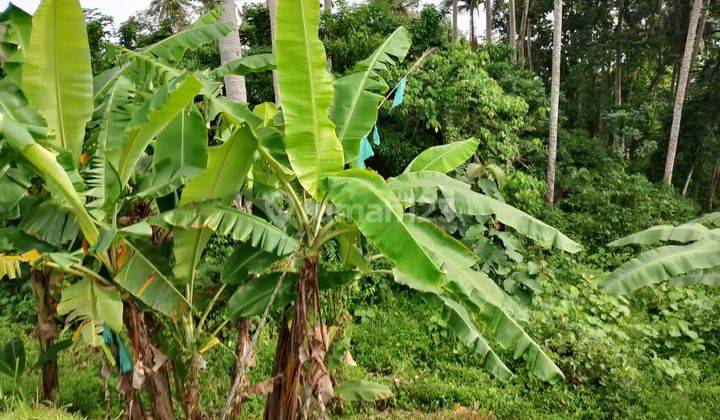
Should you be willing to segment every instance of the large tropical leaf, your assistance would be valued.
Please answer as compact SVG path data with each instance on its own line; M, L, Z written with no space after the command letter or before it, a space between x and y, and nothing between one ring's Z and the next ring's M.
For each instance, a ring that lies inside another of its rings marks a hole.
M228 22L220 20L222 8L215 8L202 16L193 24L185 29L143 49L143 51L164 59L171 63L177 63L183 56L186 51L203 45L225 36L233 30L233 26Z
M244 56L229 62L213 71L214 77L222 77L226 75L235 75L244 76L251 73L256 73L263 72L275 69L275 59L273 54L256 54L254 55Z
M246 180L257 145L257 141L247 124L241 124L230 136L224 144L210 149L208 155L207 169L188 183L183 190L180 205L184 205L211 200L226 199L236 195ZM199 229L195 228L187 229L176 225L174 229L174 251L176 262L173 272L177 279L181 281L193 281L195 270L204 249L212 233L209 228Z
M392 392L388 386L379 383L366 381L346 381L335 386L333 390L337 398L348 401L376 401L390 398L392 396Z
M460 340L471 349L472 353L480 356L483 368L487 370L502 381L506 381L510 379L513 374L496 353L492 349L487 341L481 334L474 325L472 318L464 306L450 298L442 295L437 295L437 299L449 310L449 320L448 324L451 329Z
M249 281L245 283L236 290L228 301L226 312L227 317L234 320L240 317L249 317L261 315L267 306L280 278L283 273L270 273ZM318 286L320 290L332 289L354 281L357 277L357 272L351 271L343 271L329 272L319 271L318 276ZM285 276L271 309L280 309L292 301L296 287L298 274L289 272Z
M346 163L356 160L359 152L360 140L370 132L377 119L379 103L383 98L382 94L388 89L387 84L377 72L384 69L398 61L402 61L408 52L411 42L409 33L404 27L399 27L366 59L356 65L355 72L337 80L334 85L335 94L331 111L331 116L336 125L336 132L344 151L344 159Z
M383 254L395 264L399 271L421 287L436 287L440 285L442 272L429 255L414 238L403 221L402 206L380 176L371 171L354 169L343 172L340 176L327 178L328 196L341 212L354 221L364 236L374 243Z
M710 269L720 266L720 241L702 240L689 245L674 245L661 247L644 253L622 265L601 283L601 289L607 293L618 295L628 294L642 287L666 281L694 271Z
M187 309L188 305L183 294L179 292L167 276L166 270L154 255L156 251L141 242L124 241L122 245L130 248L126 251L131 253L130 257L123 265L115 278L115 282L134 296L156 311L173 318Z
M333 95L332 77L327 70L327 64L324 47L318 36L319 7L311 1L279 0L277 4L276 21L276 57L280 96L282 97L285 126L285 140L288 157L300 183L311 196L316 199L320 197L318 190L323 179L342 171L344 162L342 146L335 133L335 127L328 115Z
M62 289L60 302L57 307L58 315L68 315L69 320L82 319L81 325L78 330L87 343L98 347L104 343L101 334L102 325L106 324L113 330L117 332L122 331L122 316L123 306L120 294L114 287L100 284L91 278L84 278L79 281Z
M191 104L176 117L157 137L154 149L152 171L142 178L138 188L140 196L154 195L159 196L165 195L204 171L208 163L208 131L203 118L195 105Z
M652 227L643 231L635 233L614 241L607 245L615 247L629 245L629 244L646 245L655 244L663 242L670 242L687 243L692 242L709 237L714 237L720 240L720 232L714 232L703 225L698 223L688 223L679 226L661 225Z
M297 246L296 240L289 236L283 231L260 218L230 207L210 204L181 207L149 218L149 223L164 226L180 227L188 229L209 229L218 234L228 236L237 241L247 241L253 246L280 256L285 256L294 251Z
M227 259L223 265L221 273L221 281L226 284L237 285L243 283L250 274L256 274L268 268L281 258L273 253L267 252L248 243L241 243Z
M84 14L78 0L43 0L33 18L33 24L26 59L22 69L22 87L31 105L40 111L47 121L49 127L55 131L54 144L71 152L75 165L78 165L82 151L86 124L93 112L93 88L89 46L84 21Z
M63 167L58 162L55 155L35 142L25 127L4 114L0 113L0 131L10 145L14 149L30 162L34 168L45 181L52 186L51 191L57 192L70 206L87 241L92 245L97 240L99 233L94 220L86 210L83 197L78 193L72 181Z
M411 172L432 171L445 173L456 168L470 158L478 147L479 141L474 139L455 142L445 145L433 147L425 150L418 155L407 167L404 172Z
M0 16L2 38L0 41L0 50L3 56L2 65L4 71L6 75L12 75L15 79L19 81L19 74L16 74L21 65L25 60L29 43L30 36L32 25L32 16L11 2Z
M25 232L47 243L57 247L68 244L76 239L79 232L79 228L74 215L61 207L52 200L39 203L32 199L32 202L25 206L19 228Z
M409 172L388 180L388 184L400 201L409 205L413 203L446 204L456 213L478 216L487 216L494 215L499 222L511 227L521 234L547 247L554 247L572 253L579 252L582 247L554 228L531 216L507 204L480 193L472 191L469 185L438 172L424 171L422 172ZM444 203L439 201L440 195L444 199Z
M114 142L107 145L107 159L116 170L123 186L126 184L132 174L136 164L152 140L191 103L194 97L199 91L201 87L200 82L191 75L185 75L174 79L151 97L134 115L128 126L126 138L118 144Z
M716 227L720 227L720 212L715 212L713 213L706 214L692 221L694 222Z

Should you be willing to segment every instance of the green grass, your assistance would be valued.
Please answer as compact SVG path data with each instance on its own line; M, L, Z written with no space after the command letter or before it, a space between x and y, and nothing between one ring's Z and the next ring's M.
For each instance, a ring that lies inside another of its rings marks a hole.
M349 403L332 405L334 417L361 418L475 418L491 414L500 418L567 418L574 417L597 418L714 418L720 407L720 359L716 352L706 352L701 359L679 358L679 363L690 373L673 379L654 368L650 362L637 366L639 370L623 387L614 383L604 386L593 382L576 385L568 382L550 386L527 376L520 363L510 363L519 374L509 383L501 384L480 368L476 358L469 355L444 328L442 315L413 293L393 289L356 312L351 302L348 309L357 314L352 332L352 354L359 366L341 368L340 379L365 379L386 383L394 391L391 399L374 403ZM2 418L70 418L65 413L75 413L81 417L95 418L104 417L100 354L86 349L63 353L60 359L61 376L60 401L64 411L55 411L32 404L40 376L30 368L21 381L19 393L27 402L18 405L17 397L5 396L0 402L6 411ZM209 417L217 416L225 399L233 360L230 350L217 347L206 357L208 369L201 378L201 399ZM274 326L269 324L258 344L255 367L251 372L251 382L267 378L272 363ZM24 338L30 365L37 356L36 348L31 338L31 326L5 321L0 326L0 340L4 341L16 334ZM261 418L265 399L255 396L244 406L247 418ZM111 415L118 416L122 409L121 397L114 391ZM0 379L0 389L7 391L10 386L7 379ZM231 345L233 336L225 340Z

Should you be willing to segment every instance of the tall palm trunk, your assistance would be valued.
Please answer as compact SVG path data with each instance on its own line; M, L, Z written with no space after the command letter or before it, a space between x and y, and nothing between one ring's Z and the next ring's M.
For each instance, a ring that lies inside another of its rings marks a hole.
M303 371L303 362L301 358L301 351L307 335L308 324L313 306L311 305L317 289L317 257L306 257L299 275L298 280L292 325L281 324L272 376L281 376L281 381L279 385L275 386L267 401L265 415L265 420L295 420L300 413L298 389L302 386L307 386L302 379ZM316 312L314 316L320 316Z
M517 44L516 23L516 15L515 0L509 0L508 9L509 16L508 23L508 43L512 50L513 48L512 57L512 61L515 62L517 58L517 53L516 48Z
M618 23L615 31L616 35L616 42L618 42L618 46L616 51L615 66L614 102L614 106L618 107L622 105L622 35L622 31L624 12L624 0L618 0Z
M551 105L548 154L547 185L546 202L550 204L554 204L554 194L556 163L558 124L560 84L561 46L562 24L562 0L554 0L554 7L553 53L552 65L551 94Z
M332 0L323 0L323 10L326 12L331 13L332 11Z
M452 5L452 38L455 43L458 39L459 35L458 24L458 0L453 0Z
M227 35L219 40L220 61L222 66L242 56L242 46L239 36L235 0L222 0L223 9L221 20L231 23L233 30ZM236 102L247 103L247 92L244 77L235 75L228 75L224 77L225 91L228 98Z
M266 0L267 7L268 7L270 23L271 35L271 44L273 55L275 52L275 43L276 21L275 17L276 11L276 4L275 0ZM274 95L275 103L278 107L281 105L280 91L278 81L278 75L276 70L272 70L273 79Z
M31 274L31 286L35 300L37 315L37 327L36 334L38 341L40 354L46 352L52 345L57 335L55 323L55 303L50 293L50 288L54 280L59 281L59 279L52 273L46 270L33 270ZM58 358L54 357L44 363L41 369L43 397L48 401L56 401L59 384L58 364L57 359Z
M692 63L693 49L694 47L700 13L703 5L703 0L694 0L690 16L690 21L680 71L678 77L675 101L673 112L673 116L664 171L663 181L669 184L672 182L672 178L676 154L686 90L688 86L689 74Z
M492 22L493 4L492 0L485 0L485 39L486 43L492 42Z
M525 0L521 20L519 33L518 48L518 56L521 60L525 59L525 46L527 42L528 32L528 17L530 4L530 0Z
M475 28L474 15L475 10L471 8L469 12L470 18L470 45L473 50L477 47L477 40L475 32Z

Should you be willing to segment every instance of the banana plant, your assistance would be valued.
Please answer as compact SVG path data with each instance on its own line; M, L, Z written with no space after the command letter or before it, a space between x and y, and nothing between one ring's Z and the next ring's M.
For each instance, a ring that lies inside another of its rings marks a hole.
M230 207L231 200L239 191L248 170L256 144L247 119L254 124L261 119L242 106L222 99L217 75L221 72L248 72L272 67L266 57L233 64L228 69L192 74L173 68L188 49L195 48L227 34L232 28L220 20L220 9L209 12L185 30L138 52L113 48L119 65L93 78L82 10L77 0L44 0L31 20L32 29L18 26L29 18L11 8L3 17L12 36L4 39L5 47L14 49L0 85L0 123L2 159L0 177L2 196L3 241L0 248L2 277L18 277L22 264L62 274L57 285L62 291L57 314L67 316L67 323L75 326L75 342L101 348L112 362L121 343L117 335L126 326L136 361L134 366L118 358L122 376L120 389L128 397L132 418L145 416L133 384L144 375L155 418L174 418L166 355L177 356L173 362L187 417L199 417L196 382L186 380L200 362L200 341L211 337L206 320L218 299L207 299L207 288L194 285L196 260L185 260L182 252L203 247L212 230L195 230L188 227L154 228L148 224L149 217L170 208L197 209L201 203L210 214L224 213L253 232L284 237L284 233L263 220ZM163 345L150 332L162 317L168 320ZM241 241L250 238L245 232L224 232ZM217 124L210 135L210 120ZM179 256L173 260L173 247Z
M628 294L646 286L666 282L673 286L700 284L711 285L720 285L720 213L711 213L679 226L659 225L611 242L608 246L617 247L630 245L647 246L656 246L660 244L668 244L644 252L620 266L602 282L601 289L607 293L618 295Z
M503 381L513 375L483 335L487 331L499 346L512 352L516 358L524 357L530 370L545 381L557 381L564 376L537 343L527 335L517 320L525 318L524 310L491 279L477 269L480 258L467 247L428 220L407 211L419 203L442 203L458 213L481 217L490 217L547 247L577 253L579 245L555 229L506 204L472 190L470 186L445 174L469 160L478 145L473 139L459 144L428 149L415 159L401 176L386 180L370 169L345 169L357 162L360 142L373 128L387 86L382 71L404 59L411 43L407 31L399 28L350 74L334 81L326 69L326 53L317 35L319 12L315 6L294 0L279 0L277 6L276 64L283 106L280 112L271 104L259 104L254 110L264 118L253 130L258 140L257 157L252 166L252 185L245 190L255 202L256 211L284 228L296 240L286 257L274 253L259 268L247 269L256 254L244 249L228 261L230 274L236 264L242 277L257 272L257 278L242 282L229 301L226 315L231 319L260 315L269 310L280 310L287 322L280 322L272 378L276 381L266 404L266 418L294 418L322 410L335 393L322 357L309 357L322 352L317 343L327 343L320 290L345 284L372 274L385 273L447 309L452 330L479 357L480 363ZM223 217L211 218L201 211L185 217L176 210L162 217L165 224L214 228L234 224ZM329 242L337 242L344 271L330 271L324 266L323 249ZM375 271L371 263L382 261L392 269ZM275 207L278 195L285 198L286 207ZM363 250L380 252L370 258ZM235 397L232 390L227 403Z

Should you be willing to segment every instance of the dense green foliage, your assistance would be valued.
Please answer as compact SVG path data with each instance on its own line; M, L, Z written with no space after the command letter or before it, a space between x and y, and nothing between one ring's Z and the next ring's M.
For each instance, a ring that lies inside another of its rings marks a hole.
M451 418L478 413L503 417L712 418L720 408L720 338L717 321L720 293L709 278L653 285L626 296L609 295L602 288L614 270L653 250L645 241L624 249L607 244L657 225L681 225L714 208L712 178L717 169L718 62L717 35L718 3L708 12L706 46L694 71L684 119L674 187L660 184L673 96L672 68L682 54L689 11L688 2L668 1L663 11L650 1L629 2L621 12L627 26L618 32L615 1L595 5L566 0L566 23L556 201L551 208L544 201L549 103L547 93L552 25L547 18L553 2L531 2L530 29L535 36L530 62L513 61L515 51L499 41L473 50L465 40L453 43L446 11L429 5L409 13L389 12L394 6L381 1L351 6L343 4L320 16L320 32L334 79L360 71L355 67L402 24L413 40L404 62L376 71L391 90L405 75L409 80L401 107L380 106L376 125L381 141L365 164L391 180L387 183L407 206L394 184L415 158L428 149L475 138L467 163L442 169L468 186L468 191L492 197L536 217L584 246L579 254L558 253L497 214L490 218L457 207L437 208L420 198L410 209L436 224L481 259L475 270L491 279L520 306L507 309L564 375L564 380L552 386L533 377L524 360L514 360L512 346L492 346L497 355L517 376L502 384L452 330L453 314L438 301L390 280L388 260L371 260L370 277L321 292L330 324L342 331L340 349L347 349L357 365L339 363L341 353L327 363L342 380L368 380L388 386L393 396L374 402L334 401L327 406L333 416L362 417L375 414L417 418L423 413ZM19 418L34 410L27 403L38 385L39 371L30 366L40 356L31 337L35 314L32 291L25 277L0 282L0 344L20 335L27 349L28 375L16 381L0 374L0 408ZM143 12L112 29L110 19L95 11L85 11L94 74L114 66L116 52L103 44L114 36L124 48L144 48L174 33L173 21ZM60 352L60 402L68 411L92 418L103 416L102 352L73 349ZM232 380L235 332L225 328L218 336L224 347L203 355L207 368L198 378L205 415L219 416ZM240 34L246 56L271 52L268 8L256 4L243 7ZM210 239L196 272L201 286L221 284L223 268L238 244L231 237ZM275 310L255 349L255 365L247 371L252 385L271 376L277 332L286 319ZM291 139L279 155L283 165L291 165L308 195L316 195L325 175L296 159L312 154ZM196 71L219 67L216 41L187 51L177 68ZM273 100L272 72L245 74L251 105ZM348 193L366 185L367 179L329 178L328 189L334 203L357 200ZM345 243L330 242L318 253L327 270L346 270ZM258 216L265 216L263 204L272 200L262 177L272 172L254 168L251 192ZM622 104L613 104L614 62L618 48L624 50ZM391 244L359 223L368 240L356 242L362 250L387 252ZM506 37L507 7L503 1L494 11L495 31ZM244 409L250 417L262 416L265 397L250 395ZM191 218L168 215L163 226L190 228ZM208 325L220 325L226 313L215 307L208 315ZM117 415L125 408L119 396L111 402L110 415ZM492 323L478 323L479 334L493 338ZM692 167L694 172L687 196L678 193ZM205 122L212 131L223 124L211 119ZM284 228L292 234L303 227L291 223ZM284 139L298 134L284 128ZM413 66L429 48L433 52ZM119 383L113 374L109 390ZM70 338L71 331L62 332L60 339ZM329 131L312 136L331 138ZM247 310L256 321L260 312ZM312 63L318 72L325 62ZM309 175L297 170L304 165Z

